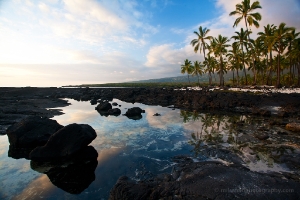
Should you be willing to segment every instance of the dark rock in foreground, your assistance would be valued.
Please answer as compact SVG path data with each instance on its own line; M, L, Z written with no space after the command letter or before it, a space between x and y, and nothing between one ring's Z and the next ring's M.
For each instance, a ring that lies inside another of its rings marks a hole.
M29 156L30 152L36 147L30 148L18 147L12 146L14 145L9 145L8 153L8 157L10 157L16 159L20 159L22 158L29 159Z
M43 145L47 142L50 137L50 136L63 127L63 126L59 124L54 120L43 118L36 116L31 116L9 127L6 132L9 140L10 144L11 145L15 147L27 147L25 148L35 147Z
M79 194L87 188L88 188L91 183L95 180L95 174L94 172L98 164L97 160L98 154L96 150L91 146L89 146L84 148L75 154L70 158L62 162L41 162L31 161L31 168L36 171L47 174L51 182L56 186L69 193L74 194Z
M124 176L119 179L113 188L110 193L110 200L130 199L134 200L151 199L235 199L300 199L300 183L292 180L284 179L278 174L263 174L249 171L249 170L243 167L229 167L217 162L200 162L198 163L188 162L181 165L173 170L172 174L167 174L159 175L155 178L140 182L137 183Z
M30 159L36 161L49 161L57 159L63 159L68 157L75 153L89 144L96 138L96 133L94 129L90 126L85 124L70 124L61 129L52 135L48 141L44 146L35 148L30 154Z

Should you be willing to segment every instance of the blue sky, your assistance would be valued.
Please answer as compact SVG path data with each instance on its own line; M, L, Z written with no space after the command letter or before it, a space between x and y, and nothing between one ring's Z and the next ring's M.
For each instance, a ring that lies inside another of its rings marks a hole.
M204 55L195 54L189 42L196 37L193 33L201 25L210 29L210 35L215 36L219 34L230 37L241 27L232 28L235 17L227 16L241 0L90 0L0 0L0 86L59 86L73 84L120 82L155 78L170 77L180 75L180 66L185 58L202 61ZM269 23L277 25L283 21L289 26L293 26L300 30L300 7L299 0L260 0L263 9L258 10L262 15L261 28ZM254 33L262 30L253 28Z

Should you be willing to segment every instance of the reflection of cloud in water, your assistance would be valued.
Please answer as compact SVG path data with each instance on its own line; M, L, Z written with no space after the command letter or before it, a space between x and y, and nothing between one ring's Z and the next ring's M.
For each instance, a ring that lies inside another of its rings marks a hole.
M124 148L117 148L111 147L113 148L104 149L100 151L98 151L98 156L97 161L98 159L98 164L104 163L107 159L109 159L115 155L119 154L123 149Z
M7 154L8 148L8 142L9 144L8 139L8 138L5 134L4 136L0 136L0 157Z
M173 125L174 124L182 123L182 121L179 117L179 110L172 110L169 108L154 106L156 107L147 107L145 110L145 111L147 115L146 117L149 124L151 126L156 128L165 129L169 126ZM156 113L158 113L162 115L160 116L152 116Z
M66 125L74 123L82 123L82 121L90 120L94 120L99 114L96 112L92 110L93 111L88 110L78 109L74 110L76 109L68 110L67 109L63 111L69 114L67 115L54 116L56 117L52 118L56 120L61 124L64 125Z
M200 132L201 130L201 128L203 124L201 121L202 120L198 120L196 121L192 121L185 123L183 123L183 125L184 129L188 131L189 132Z
M11 199L35 199L36 197L45 198L51 196L56 188L49 180L49 178L44 174L33 180L28 184L26 188L23 189L21 193L17 195L13 198Z

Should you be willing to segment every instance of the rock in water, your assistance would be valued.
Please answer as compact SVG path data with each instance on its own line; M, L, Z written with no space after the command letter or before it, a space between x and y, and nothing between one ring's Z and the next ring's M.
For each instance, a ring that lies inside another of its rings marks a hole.
M132 117L142 115L140 114L145 112L145 111L138 107L135 107L128 109L125 115L128 117Z
M75 124L75 123L66 126L55 133L50 137L48 141L44 146L35 148L30 154L29 157L31 160L38 161L51 161L57 159L61 159L68 158L81 149L85 147L93 141L96 137L96 133L94 129L90 126L85 124Z
M97 106L95 109L98 111L107 111L111 109L112 109L112 105L110 103L106 102L102 102L98 105Z
M114 108L109 110L108 110L107 114L109 115L113 115L118 116L121 114L121 110L118 108Z
M286 129L294 132L300 132L300 123L289 123L286 125Z
M14 124L8 128L6 132L10 143L13 147L33 148L39 146L44 145L48 140L52 134L53 134L60 129L64 127L56 122L56 120L53 120L36 116L31 116L19 122Z

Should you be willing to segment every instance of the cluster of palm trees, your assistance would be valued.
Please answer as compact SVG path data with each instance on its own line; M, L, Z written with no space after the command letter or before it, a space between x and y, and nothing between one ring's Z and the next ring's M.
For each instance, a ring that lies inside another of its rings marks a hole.
M289 86L294 85L300 86L300 37L299 39L300 32L296 32L295 28L291 27L287 27L285 23L281 23L279 26L271 25L264 26L263 32L259 32L256 39L251 39L252 32L247 28L254 25L257 28L262 17L260 13L252 11L262 8L258 0L251 4L251 0L243 0L241 3L236 5L236 10L228 15L239 15L235 21L233 27L237 26L241 21L245 21L246 31L242 28L238 31L230 38L222 36L214 37L208 35L210 29L199 27L199 32L194 32L198 37L192 40L191 44L194 48L194 53L203 52L204 58L203 62L196 61L192 64L187 58L181 66L181 73L188 73L188 80L190 75L194 75L198 76L198 84L200 75L207 73L209 78L209 85L212 85L212 74L217 72L219 76L219 85L224 87L224 73L232 71L232 85L246 85L251 84L274 85L281 88L282 84ZM235 40L230 44L230 39ZM242 71L243 75L238 74ZM248 75L247 72L252 71Z

